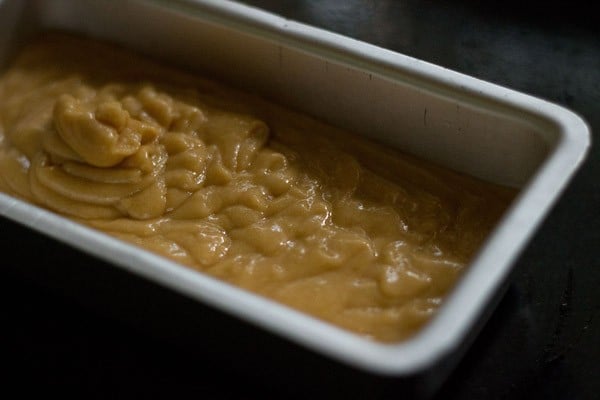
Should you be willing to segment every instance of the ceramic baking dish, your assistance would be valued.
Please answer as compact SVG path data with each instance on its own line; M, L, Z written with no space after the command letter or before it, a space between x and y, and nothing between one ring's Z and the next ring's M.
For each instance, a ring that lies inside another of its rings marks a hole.
M358 372L402 380L420 378L425 391L433 392L460 358L501 297L515 260L584 158L591 137L585 122L571 111L539 99L403 55L232 2L203 0L98 2L90 0L4 0L0 2L0 65L5 66L24 39L44 29L62 29L107 39L159 58L169 58L174 65L222 79L347 129L364 134L392 146L450 168L489 181L519 188L519 195L482 248L435 318L410 340L395 345L372 342L176 264L8 196L0 195L0 226L10 220L173 291L277 337L291 345Z

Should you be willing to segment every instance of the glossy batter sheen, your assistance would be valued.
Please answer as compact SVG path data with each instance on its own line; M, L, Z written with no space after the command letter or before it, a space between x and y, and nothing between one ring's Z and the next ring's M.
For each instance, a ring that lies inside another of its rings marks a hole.
M414 160L253 96L149 61L119 48L81 38L49 33L26 46L0 80L0 189L223 280L261 294L352 331L379 341L399 341L409 336L431 318L513 196L511 191L482 183Z

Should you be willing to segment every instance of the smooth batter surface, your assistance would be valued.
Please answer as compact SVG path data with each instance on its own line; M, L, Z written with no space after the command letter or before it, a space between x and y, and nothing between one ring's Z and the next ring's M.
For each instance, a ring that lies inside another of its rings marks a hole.
M157 64L127 51L87 39L54 33L43 36L26 46L0 79L0 190L56 212L167 257L185 265L273 299L360 334L381 341L399 341L411 335L434 315L444 298L513 197L513 192L449 172L397 153L251 95Z

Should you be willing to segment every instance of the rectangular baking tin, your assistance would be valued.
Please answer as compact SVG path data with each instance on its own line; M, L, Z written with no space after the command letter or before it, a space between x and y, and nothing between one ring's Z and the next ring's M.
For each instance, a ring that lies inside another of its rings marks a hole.
M131 272L243 320L344 365L378 376L407 377L422 374L443 363L445 367L430 384L435 386L441 382L479 330L501 295L514 261L584 158L591 137L585 122L573 112L549 102L381 48L276 16L258 9L227 1L138 1L100 2L88 0L25 1L0 0L0 65L4 66L24 39L43 29L64 29L114 41L141 52L168 59L176 65L220 78L335 124L363 134L439 164L493 182L520 188L519 196L484 245L435 318L413 338L400 344L383 344L369 341L253 294L201 274L16 199L0 194L1 215Z

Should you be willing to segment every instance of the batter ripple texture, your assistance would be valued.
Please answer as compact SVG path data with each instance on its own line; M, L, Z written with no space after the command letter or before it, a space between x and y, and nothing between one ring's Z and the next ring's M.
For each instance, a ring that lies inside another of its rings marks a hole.
M25 46L0 79L0 190L151 251L206 274L270 298L338 326L378 341L395 342L409 338L435 314L442 302L515 195L514 191L472 179L420 161L255 96L159 63L122 48L87 38L55 32L44 34Z

